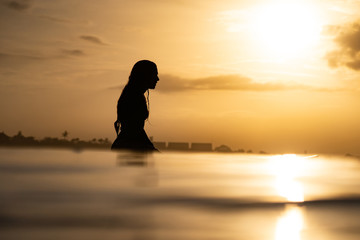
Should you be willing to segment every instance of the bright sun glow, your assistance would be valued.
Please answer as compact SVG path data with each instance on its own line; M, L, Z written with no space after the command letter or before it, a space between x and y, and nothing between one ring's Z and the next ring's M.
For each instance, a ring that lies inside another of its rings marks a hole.
M259 42L259 45L263 47L267 54L273 58L284 59L298 56L315 44L319 39L321 28L321 24L318 16L313 6L304 4L288 3L281 3L262 6L255 9L252 15L253 17L251 27L253 29L255 36L255 40Z
M304 197L303 186L300 182L295 179L301 174L304 169L304 163L305 159L297 156L294 154L287 154L285 155L275 156L270 159L269 164L269 169L271 173L275 176L275 181L274 186L278 194L286 199L291 202L304 202Z

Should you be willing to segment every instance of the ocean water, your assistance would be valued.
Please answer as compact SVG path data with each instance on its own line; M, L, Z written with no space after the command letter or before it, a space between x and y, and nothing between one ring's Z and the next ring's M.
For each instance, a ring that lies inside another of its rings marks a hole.
M147 155L88 150L79 152L67 150L29 149L14 149L0 148L0 239L132 239L136 240L169 239L188 239L305 240L360 239L360 160L356 158L326 155L265 155L243 154L191 153L166 153Z

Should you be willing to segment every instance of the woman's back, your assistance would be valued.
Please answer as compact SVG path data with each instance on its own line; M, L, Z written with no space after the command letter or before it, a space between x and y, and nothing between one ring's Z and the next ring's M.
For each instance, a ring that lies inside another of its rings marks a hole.
M121 131L125 131L129 130L130 131L140 130L144 128L144 122L148 117L149 113L147 107L146 100L143 94L128 86L126 86L123 91L118 101L117 108L117 118L121 125Z

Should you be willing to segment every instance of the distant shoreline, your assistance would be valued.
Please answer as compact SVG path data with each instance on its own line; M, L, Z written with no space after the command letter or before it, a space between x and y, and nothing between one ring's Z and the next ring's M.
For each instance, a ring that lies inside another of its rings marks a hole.
M3 132L0 133L0 147L10 147L25 148L29 147L34 148L59 148L76 149L74 150L81 149L110 149L111 143L107 138L103 139L102 138L98 139L93 139L89 141L80 140L79 138L74 138L70 140L63 138L63 139L48 137L43 138L45 139L38 140L31 136L29 137L23 136L20 130L17 135L11 137L7 135Z
M69 149L77 151L86 149L111 150L111 143L108 138L100 138L98 139L94 138L91 140L86 141L78 138L68 139L65 137L61 138L47 137L39 140L34 137L30 136L24 136L20 130L17 134L11 137L7 135L3 132L0 132L0 148L6 147L11 148L42 148L65 149ZM235 151L231 150L227 145L221 145L213 149L211 143L190 143L192 144L178 142L176 143L154 142L154 144L160 151L167 152L175 151L180 152L202 152L225 153L232 153L255 154L285 154L283 153L269 153L264 151L254 152L251 150L246 151L242 149ZM352 157L360 159L360 155L356 154L346 153L343 155L347 157ZM186 148L178 148L178 149L174 147L170 148L169 144L184 146L186 145ZM202 148L194 148L193 144L196 144L202 146Z

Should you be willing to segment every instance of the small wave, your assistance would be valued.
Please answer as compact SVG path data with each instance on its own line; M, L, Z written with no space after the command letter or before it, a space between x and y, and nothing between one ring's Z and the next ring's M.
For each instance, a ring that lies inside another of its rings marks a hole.
M0 228L6 228L6 229L14 227L15 228L23 227L32 228L36 227L47 228L101 228L105 229L112 228L118 229L120 228L131 229L149 229L153 227L151 223L147 220L141 217L127 216L99 216L99 214L95 215L81 216L37 216L31 216L13 217L15 216L0 214Z
M21 166L7 165L3 165L1 166L0 167L0 173L13 174L38 174L42 173L47 174L57 174L76 173L81 173L98 171L99 169L92 168L88 167L64 166Z
M344 197L325 199L319 199L306 201L302 202L274 201L260 201L243 199L225 198L218 198L196 197L168 197L152 199L153 200L146 199L146 203L145 201L144 204L166 205L179 205L199 208L218 209L224 209L222 210L231 209L242 209L265 208L272 208L283 207L287 205L308 206L324 206L333 205L331 206L360 205L360 196L350 196L348 197Z

